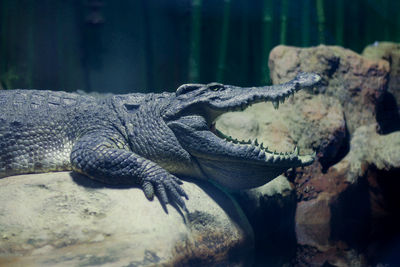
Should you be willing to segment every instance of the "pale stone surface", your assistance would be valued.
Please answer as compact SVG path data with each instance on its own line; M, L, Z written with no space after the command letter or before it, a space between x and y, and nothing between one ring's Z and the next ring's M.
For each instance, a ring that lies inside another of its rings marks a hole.
M271 207L271 203L276 202L276 200L290 202L285 205L292 205L295 207L296 203L295 199L292 199L293 190L293 186L287 179L284 175L280 175L268 183L262 186L253 189L243 190L239 193L240 196L239 201L246 213L252 216L261 209L263 214L269 211L265 210ZM287 207L280 207L283 208L289 208Z
M252 189L246 190L245 192L252 194L255 199L256 199L263 196L271 197L276 196L280 196L284 197L290 194L293 189L293 185L289 182L285 176L281 175L275 179L268 183L262 186Z
M240 140L246 140L250 139L254 140L258 136L259 132L259 125L255 117L255 114L246 114L242 112L233 112L229 113L224 113L218 121L218 125L217 128L221 131L228 136L232 136Z
M386 135L380 135L376 133L377 125L373 124L360 127L356 130L350 144L350 151L342 161L332 167L333 169L341 172L346 171L348 183L356 183L359 178L362 177L371 165L375 166L379 170L383 170L388 171L395 170L400 168L400 130Z
M169 205L168 209L169 213L165 213L158 200L148 201L141 190L137 188L109 188L80 176L73 178L66 172L8 177L0 180L0 265L15 266L131 266L150 266L164 264L171 265L182 264L245 264L251 257L254 244L252 230L237 204L226 194L209 184L196 185L190 182L184 182L183 187L191 198L186 202L190 214L184 214Z

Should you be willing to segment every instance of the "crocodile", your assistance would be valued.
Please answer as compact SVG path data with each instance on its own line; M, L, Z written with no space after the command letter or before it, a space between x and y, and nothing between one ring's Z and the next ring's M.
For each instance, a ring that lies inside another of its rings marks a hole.
M189 197L181 186L181 178L188 177L205 180L210 180L230 190L236 190L256 187L266 183L290 168L309 165L313 162L315 155L300 155L297 149L288 153L277 153L272 151L255 141L239 141L225 135L215 127L215 121L223 113L242 110L255 103L271 101L276 109L289 96L302 89L314 87L321 79L319 75L311 73L300 73L291 81L278 85L255 87L239 87L217 83L203 84L185 84L179 87L176 92L152 93L147 94L139 93L101 97L56 91L17 89L0 91L0 178L14 175L58 171L73 171L87 176L103 183L121 185L126 184L139 186L150 201L156 195L163 207L174 203L187 212L185 201Z

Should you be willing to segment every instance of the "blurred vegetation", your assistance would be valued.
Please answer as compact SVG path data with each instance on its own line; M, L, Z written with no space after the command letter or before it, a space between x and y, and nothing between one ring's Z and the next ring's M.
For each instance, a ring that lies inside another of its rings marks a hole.
M377 41L389 41L400 42L400 1L396 0L334 0L143 0L0 0L0 88L32 88L73 91L78 90L120 93L174 90L182 83L195 82L205 83L214 81L245 86L269 83L268 54L273 47L280 44L308 47L322 43L330 45L340 45L359 52L367 45Z
M0 89L8 88L12 88L13 83L21 79L20 78L13 68L10 68L9 70L5 72L0 75Z

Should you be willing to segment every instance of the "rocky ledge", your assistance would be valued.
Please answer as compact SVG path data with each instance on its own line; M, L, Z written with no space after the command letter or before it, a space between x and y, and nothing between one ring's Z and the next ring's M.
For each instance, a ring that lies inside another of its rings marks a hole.
M9 266L171 266L205 265L210 266L225 264L248 265L253 259L253 232L247 220L234 200L228 195L209 184L194 184L186 181L182 187L191 196L186 205L190 212L186 214L181 213L176 209L169 207L168 215L157 201L148 201L144 196L142 191L136 188L108 188L84 177L72 176L67 172L9 177L0 180L0 261L0 265Z

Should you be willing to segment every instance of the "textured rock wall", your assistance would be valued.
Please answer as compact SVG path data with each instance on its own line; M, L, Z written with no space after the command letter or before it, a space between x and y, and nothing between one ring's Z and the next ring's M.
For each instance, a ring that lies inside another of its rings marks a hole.
M335 46L322 46L310 48L299 48L284 46L278 46L273 49L270 54L269 65L272 80L274 84L280 83L288 80L292 78L300 71L311 72L315 72L321 75L323 80L321 87L317 89L313 94L320 94L333 97L337 99L343 107L347 125L350 133L353 133L357 127L375 122L377 105L381 99L387 87L389 75L389 63L384 60L370 60L350 50Z
M391 75L398 75L394 69L396 60L388 60L388 54L395 59L394 52L385 51L385 56L365 57L350 50L335 46L322 46L307 48L279 46L272 50L269 60L272 82L276 84L288 81L301 71L318 73L323 77L321 86L311 91L298 93L275 110L270 103L257 104L240 113L223 114L216 124L221 131L239 139L256 138L273 150L290 151L297 145L303 153L317 152L317 159L313 165L302 170L289 171L279 178L289 180L296 197L290 199L291 194L275 194L272 199L262 188L274 187L272 182L262 187L244 192L237 197L255 230L257 246L265 248L264 244L277 239L271 238L273 229L260 229L259 224L271 225L278 220L287 233L295 232L297 245L292 242L290 236L281 235L287 243L287 252L297 246L292 264L302 266L330 264L336 266L361 266L371 264L385 263L383 256L388 243L388 236L396 236L399 230L393 225L400 223L394 214L400 213L400 199L389 188L399 186L395 178L400 169L400 122L396 102L388 102L389 94L395 95L400 91ZM273 207L284 209L280 214ZM285 214L285 218L275 215ZM272 241L278 247L279 242ZM391 46L393 50L399 46ZM284 264L276 260L276 264ZM286 222L292 220L293 224Z
M384 95L383 103L378 108L378 119L384 133L393 131L400 130L400 59L400 44L387 42L377 42L366 47L362 53L363 56L372 60L386 60L390 66L390 76L388 86L388 93Z
M307 104L306 99L323 98L322 104L325 108L334 100L338 101L343 113L345 136L329 131L332 137L340 146L333 150L319 150L318 159L311 167L297 173L294 179L298 197L295 222L297 240L301 246L298 250L297 261L310 264L322 265L326 263L337 265L352 266L356 264L377 264L381 260L386 261L383 256L386 252L388 240L383 240L382 236L400 236L399 231L388 222L394 220L393 212L400 211L399 198L395 201L392 193L388 198L385 188L398 185L392 178L400 169L400 138L398 114L398 108L388 108L388 86L394 96L399 92L396 82L397 70L393 70L393 63L389 62L385 56L364 57L341 47L320 46L309 48L279 46L271 51L269 63L273 83L280 83L291 78L301 71L315 72L321 74L323 78L322 86L311 92L304 92L295 100L299 106ZM301 131L302 139L313 139L312 133ZM331 119L327 116L318 120L316 124L322 124ZM323 110L320 106L310 105L309 110ZM334 160L329 162L324 158L324 154L330 154ZM395 60L397 53L385 51L385 55L390 54ZM320 139L325 139L325 135L320 135ZM398 47L391 47L397 51Z

